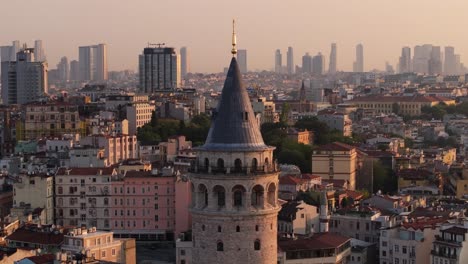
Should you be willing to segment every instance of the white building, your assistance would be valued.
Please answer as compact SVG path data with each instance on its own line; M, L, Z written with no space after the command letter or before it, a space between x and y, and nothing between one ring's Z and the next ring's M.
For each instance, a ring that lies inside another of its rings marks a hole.
M104 150L104 158L108 159L109 164L115 164L121 161L129 159L133 159L137 158L138 153L137 144L137 140L135 135L131 136L127 135L112 135L114 136L106 135L93 135L82 138L80 141L81 146L91 146L105 149Z
M126 106L126 110L128 123L128 129L129 135L136 135L138 128L150 122L152 114L156 110L155 105L148 102L135 102Z

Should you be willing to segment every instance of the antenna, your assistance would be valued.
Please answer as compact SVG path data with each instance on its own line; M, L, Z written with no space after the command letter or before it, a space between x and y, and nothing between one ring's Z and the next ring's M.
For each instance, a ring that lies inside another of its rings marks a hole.
M232 48L231 52L233 56L233 57L237 54L237 50L236 46L237 42L236 40L235 25L235 21L233 18L232 25L233 29L232 36L232 44L233 48Z
M149 43L148 41L148 47L154 47L158 46L156 47L161 48L163 46L165 46L165 43Z

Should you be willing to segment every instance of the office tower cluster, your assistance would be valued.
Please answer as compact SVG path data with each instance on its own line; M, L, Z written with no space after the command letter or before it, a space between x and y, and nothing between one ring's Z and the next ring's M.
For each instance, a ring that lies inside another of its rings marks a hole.
M172 47L162 47L161 44L157 44L158 47L148 47L143 49L143 54L139 55L139 67L140 89L142 93L152 93L160 91L167 91L174 90L180 86L181 72L180 61L180 57Z
M96 44L98 45L84 46L79 47L79 74L80 80L85 82L90 81L104 81L108 79L107 51L107 44Z
M325 70L325 59L323 55L319 52L318 54L312 57L309 53L306 53L302 58L302 71L303 73L319 75L324 74Z
M446 46L443 53L440 46L434 46L430 44L416 45L413 50L413 55L411 58L411 48L407 46L402 48L402 52L399 60L398 67L400 73L405 73L412 72L416 73L438 75L436 74L453 75L465 73L465 68L460 61L460 55L456 54L454 47Z
M31 102L36 101L47 93L48 87L47 63L40 61L35 61L34 49L25 47L16 54L16 58L14 61L10 60L1 62L1 73L2 95L2 103L6 105L17 104L25 104Z
M12 45L6 46L0 46L0 60L1 62L8 61L16 61L16 55L20 50L20 42L17 40L12 42Z
M295 73L294 56L294 52L292 47L288 47L286 57L286 65L283 66L282 54L280 49L275 50L275 72L278 73L283 73L288 74L290 75Z

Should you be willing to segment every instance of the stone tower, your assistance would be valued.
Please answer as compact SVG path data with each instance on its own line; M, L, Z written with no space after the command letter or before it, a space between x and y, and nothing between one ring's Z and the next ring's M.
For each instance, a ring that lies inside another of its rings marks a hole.
M212 124L205 144L197 149L198 157L196 164L191 169L190 177L192 184L192 204L191 211L192 215L193 263L197 264L220 263L224 264L235 263L244 263L269 264L277 262L277 214L280 208L277 201L278 191L278 166L273 160L273 147L265 145L246 90L242 82L238 64L234 56L231 61L219 104L212 118Z

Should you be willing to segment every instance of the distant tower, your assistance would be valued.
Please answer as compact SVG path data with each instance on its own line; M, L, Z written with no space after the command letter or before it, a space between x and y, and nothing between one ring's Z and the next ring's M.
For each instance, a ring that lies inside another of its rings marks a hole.
M280 50L278 48L275 53L275 72L277 73L281 73L282 71L282 55Z
M107 53L107 44L99 44L97 45L87 46L83 46L79 47L79 64L80 80L85 81L103 81L108 79Z
M277 262L277 215L280 208L277 200L278 190L278 168L276 163L272 161L274 147L265 145L247 92L242 81L237 59L233 56L224 85L218 107L213 115L212 123L205 144L197 149L198 157L190 175L192 186L192 239L193 243L192 258L194 264L221 263L225 264L244 263L269 264ZM237 52L233 44L233 55Z
M319 220L320 224L319 225L320 231L321 233L330 231L329 230L329 222L330 216L328 212L328 204L327 191L323 191L321 192L320 201L320 207Z
M190 64L189 51L187 47L183 47L180 49L181 67L181 79L184 80L188 72L189 73L190 71Z
M294 64L294 58L293 49L292 47L288 47L287 56L287 70L288 74L294 74L295 67Z
M329 67L329 74L335 74L337 70L337 47L336 43L332 43L331 46L330 58Z
M34 48L35 60L37 62L42 62L46 61L46 58L43 45L42 40L37 40L36 39Z
M241 73L247 73L248 70L247 65L247 50L243 49L239 49L237 53L237 58L239 66Z
M309 53L306 53L302 58L302 72L305 73L312 73L312 56L309 55Z
M157 91L168 90L175 90L178 86L180 79L180 60L174 48L168 47L148 47L143 49L143 54L139 55L139 66L140 88L142 93L153 93Z
M57 66L58 73L60 81L66 81L70 80L70 68L68 60L68 58L64 56L65 57L62 57L60 62Z
M364 72L364 61L363 46L362 44L358 44L356 47L356 60L353 66L353 71L356 72Z
M325 59L323 55L319 52L317 55L312 58L312 73L317 75L321 75L324 74L325 68Z
M399 73L404 73L411 72L411 48L409 47L403 47L402 50L402 54L399 61Z

